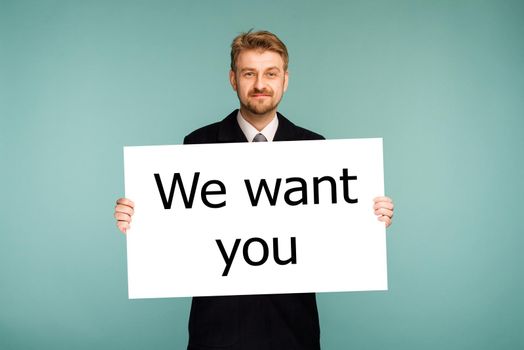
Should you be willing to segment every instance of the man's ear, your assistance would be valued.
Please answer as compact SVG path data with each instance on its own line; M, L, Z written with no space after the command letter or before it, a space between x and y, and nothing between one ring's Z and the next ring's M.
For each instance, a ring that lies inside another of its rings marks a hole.
M287 69L284 74L284 83L283 92L286 92L288 86L289 76Z
M230 70L229 73L229 77L230 83L234 91L237 91L237 85L235 73L233 70Z

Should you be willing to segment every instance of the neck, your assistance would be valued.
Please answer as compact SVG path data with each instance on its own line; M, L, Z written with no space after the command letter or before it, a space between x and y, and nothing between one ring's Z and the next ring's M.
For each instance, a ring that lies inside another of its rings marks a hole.
M254 114L245 109L242 105L240 108L240 112L243 118L252 125L259 131L263 130L273 119L276 113L276 109L270 111L264 114Z

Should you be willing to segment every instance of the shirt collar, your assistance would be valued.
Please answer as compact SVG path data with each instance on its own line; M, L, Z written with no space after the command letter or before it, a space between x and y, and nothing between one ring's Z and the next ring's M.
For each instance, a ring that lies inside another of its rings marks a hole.
M252 125L247 121L244 118L241 114L239 109L237 116L237 121L248 142L252 142L253 138L259 133L264 135L268 141L273 141L275 135L278 127L278 118L276 114L270 123L263 129L259 131Z

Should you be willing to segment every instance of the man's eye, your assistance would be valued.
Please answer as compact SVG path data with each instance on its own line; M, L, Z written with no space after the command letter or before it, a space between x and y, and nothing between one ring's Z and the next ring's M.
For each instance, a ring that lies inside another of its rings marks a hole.
M273 78L277 76L278 75L274 72L271 72L267 73L267 76L271 78Z
M254 75L254 73L252 72L248 72L244 73L244 76L247 77L253 77Z

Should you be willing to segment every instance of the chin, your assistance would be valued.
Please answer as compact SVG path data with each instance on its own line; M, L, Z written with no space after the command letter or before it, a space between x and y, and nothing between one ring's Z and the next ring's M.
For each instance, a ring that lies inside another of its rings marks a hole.
M267 109L250 109L250 112L256 115L261 115L261 116L270 112L273 111L273 108L269 108Z
M270 106L252 105L252 104L247 106L249 111L252 113L256 114L261 115L268 113L276 109L276 106Z

